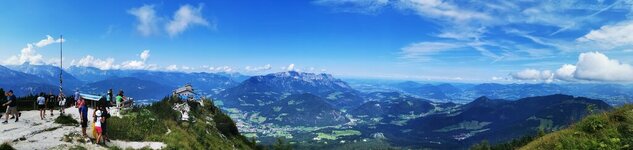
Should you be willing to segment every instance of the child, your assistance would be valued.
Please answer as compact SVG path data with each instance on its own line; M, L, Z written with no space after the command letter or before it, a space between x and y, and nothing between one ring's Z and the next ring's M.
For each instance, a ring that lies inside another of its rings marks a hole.
M94 115L95 121L94 119L95 125L95 129L97 133L96 138L96 143L99 144L102 140L102 124L104 121L105 120L103 116L103 108L105 107L97 107L97 109L95 109ZM105 144L105 141L104 142Z

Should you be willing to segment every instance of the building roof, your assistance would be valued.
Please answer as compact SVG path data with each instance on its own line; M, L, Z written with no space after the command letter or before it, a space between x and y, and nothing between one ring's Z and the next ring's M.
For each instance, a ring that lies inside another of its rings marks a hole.
M175 90L173 91L177 94L183 93L185 92L196 93L193 90L192 86L188 84L183 87L178 88Z

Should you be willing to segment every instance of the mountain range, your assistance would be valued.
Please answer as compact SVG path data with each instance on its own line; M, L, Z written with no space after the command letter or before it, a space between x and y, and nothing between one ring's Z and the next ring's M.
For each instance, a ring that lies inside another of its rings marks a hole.
M152 99L157 100L167 95L153 94L157 92L170 94L173 89L188 83L196 86L197 93L204 95L214 94L226 88L237 85L238 82L232 79L238 79L243 80L244 76L237 73L207 73L203 72L197 73L173 72L142 70L103 70L92 67L84 67L72 66L61 71L63 78L63 85L67 96L77 89L85 93L98 94L104 94L109 89L129 91L125 93L137 99ZM0 86L6 89L13 89L17 95L24 95L42 92L54 92L59 90L59 77L60 71L59 67L48 65L34 65L26 63L21 65L4 66L0 66L0 80L4 81L0 85Z
M611 109L610 105L617 105L629 102L632 96L632 86L613 84L499 84L493 83L473 84L423 83L409 81L393 83L364 84L360 90L357 86L327 74L321 74L290 71L248 77L237 73L193 73L138 70L102 70L97 68L73 66L61 71L53 66L24 64L13 66L0 66L0 87L14 90L18 96L36 92L57 91L59 79L58 75L63 73L65 89L71 93L74 88L86 93L104 94L107 89L124 90L125 94L136 99L159 99L170 93L174 89L187 83L194 85L195 92L209 97L236 121L241 132L261 140L279 137L284 137L296 142L321 144L335 142L368 139L384 140L395 146L418 148L460 149L485 139L494 142L502 142L541 130L555 131L563 128L579 120L587 114L589 107L601 112Z
M451 84L444 83L434 84L428 84L410 81L389 84L390 89L384 89L388 91L396 91L416 96L422 98L440 102L446 102L448 101L462 103L466 103L480 96L485 96L494 99L521 99L519 98L557 94L565 94L600 99L612 105L618 105L633 102L633 86L629 85L613 84L583 84L579 83L553 84L542 83L538 84L503 84L493 83L471 84Z
M448 109L410 119L403 123L393 122L394 121L362 125L357 127L360 132L379 133L396 145L444 149L461 149L485 139L493 143L507 141L527 135L533 135L537 130L554 131L564 128L581 119L589 113L589 107L598 112L610 110L611 106L599 100L563 95L549 95L545 96L531 97L514 100L491 99L486 97L481 97L469 103ZM363 135L371 138L371 134Z

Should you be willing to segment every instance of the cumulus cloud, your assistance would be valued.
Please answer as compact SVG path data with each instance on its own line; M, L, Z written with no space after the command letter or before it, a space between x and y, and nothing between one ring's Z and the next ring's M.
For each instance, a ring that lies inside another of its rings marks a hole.
M568 64L564 64L561 68L557 69L555 73L555 78L560 80L567 81L573 81L577 80L574 78L574 73L576 70L576 66L574 65Z
M138 22L136 26L136 30L144 36L149 36L156 33L157 29L157 23L159 18L156 16L156 12L154 9L154 5L144 5L142 6L137 8L133 8L127 11L130 14L135 16Z
M575 78L584 80L605 81L633 81L633 68L631 65L622 63L618 60L610 59L605 55L601 53L597 52L589 52L580 54L578 62L576 65L576 69L574 73Z
M177 71L178 70L178 66L176 65L170 65L165 68L167 71Z
M154 70L156 69L155 65L149 64L151 65L146 65L146 61L149 57L150 56L149 52L151 51L147 50L144 50L139 54L139 58L142 60L131 60L122 62L120 66L121 69L127 69L140 70L144 69L149 70Z
M272 69L272 66L270 64L266 64L266 65L258 67L254 67L248 66L245 67L245 70L251 72L257 72L264 71Z
M190 5L184 5L179 8L174 14L173 16L173 20L170 21L166 24L165 29L170 36L175 36L181 33L191 26L198 25L204 26L208 26L211 24L204 18L203 17L201 11L203 9L203 5L199 3L198 7L194 7Z
M553 73L548 70L541 71L533 69L526 69L522 71L510 74L514 79L523 80L537 80L549 82L553 79L563 81L581 81L604 82L633 82L633 66L621 62L617 60L611 59L599 52L587 52L579 55L576 65L568 64L563 65Z
M36 64L38 65L43 64L48 64L52 62L53 61L45 61L43 55L37 52L37 49L54 43L58 43L64 41L61 39L55 39L49 35L47 35L45 39L40 40L39 42L33 43L27 43L26 47L22 48L20 52L20 54L11 56L7 59L3 61L4 66L5 65L17 65L25 63Z
M114 58L100 59L95 57L91 55L86 56L77 61L73 60L71 62L71 66L93 67L98 68L103 70L120 69L143 70L157 70L161 67L155 64L147 64L146 62L150 55L149 50L145 50L138 54L140 60L130 60L124 61L120 64L116 64Z
M295 64L290 64L286 67L281 67L282 70L289 71L296 71L295 68Z
M140 58L144 61L145 61L149 58L150 54L149 55L150 51L149 50L145 50L140 54Z
M114 64L114 58L108 58L104 60L96 58L90 55L88 55L82 58L78 61L73 60L71 63L71 67L72 66L93 67L98 68L103 70L118 69L119 66Z
M514 79L523 80L541 81L548 82L548 83L553 81L554 79L554 72L553 74L550 70L538 71L540 70L530 69L526 69L519 72L513 73L511 73L511 75Z

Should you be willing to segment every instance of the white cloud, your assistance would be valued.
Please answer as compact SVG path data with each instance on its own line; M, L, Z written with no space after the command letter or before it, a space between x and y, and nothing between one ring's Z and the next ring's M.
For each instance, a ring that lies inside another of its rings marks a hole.
M114 58L108 58L104 60L96 58L90 55L88 55L83 58L82 58L78 61L73 60L71 63L71 66L91 67L93 67L98 68L104 70L117 69L120 67L119 66L114 64Z
M576 65L566 64L563 65L553 73L548 70L542 71L531 69L526 69L522 71L510 74L515 79L521 80L550 81L554 79L562 81L570 81L574 82L579 81L608 82L633 82L633 65L622 63L618 60L610 59L605 55L599 52L589 52L580 54Z
M72 66L95 67L103 70L118 69L144 70L157 70L161 67L155 64L147 64L145 60L149 59L150 53L149 55L150 50L144 50L138 55L141 60L130 60L124 61L120 64L116 64L114 58L100 59L95 57L91 55L87 55L78 61L73 60L70 65Z
M145 50L140 54L140 58L144 61L145 61L149 58L150 54L149 55L150 51L149 50Z
M364 13L369 14L377 12L379 10L384 7L388 5L389 0L317 0L312 2L314 3L314 4L331 7L334 11L340 12L359 13Z
M540 70L530 69L526 69L519 72L513 73L511 75L514 79L523 80L541 81L548 82L548 83L553 81L554 79L554 72L553 74L550 70L538 71Z
M257 72L264 71L272 69L272 66L270 64L266 64L266 65L260 67L256 67L246 66L245 69L246 71L253 72Z
M561 68L557 69L557 70L555 73L555 78L560 80L567 81L575 81L574 74L574 73L576 70L576 66L574 65L568 64L564 64Z
M129 60L131 61L126 61L122 62L121 67L121 69L129 69L136 70L145 69L145 63L144 61L134 60Z
M193 70L193 68L185 65L183 65L182 67L181 65L181 70Z
M38 47L42 47L55 43L59 43L63 41L63 39L55 39L49 35L46 35L46 39L41 40L35 44Z
M179 8L174 14L173 16L173 20L170 21L166 24L165 29L170 36L175 36L184 31L188 28L195 25L209 26L210 23L205 19L203 17L201 11L203 8L203 4L198 4L200 5L196 8L190 5L184 5Z
M154 9L154 5L144 5L138 8L133 8L127 11L129 14L133 15L137 18L138 22L136 26L136 30L141 33L141 35L145 36L149 36L156 33L157 29L157 25L156 25L159 19L156 15L156 13Z
M605 48L609 49L622 46L628 46L633 45L633 21L627 21L611 25L607 25L603 26L599 29L590 31L590 32L582 37L578 38L577 41L584 42L593 42Z
M425 61L430 59L430 55L436 54L440 52L453 50L464 47L461 45L456 43L438 42L420 42L418 43L414 43L402 48L401 52L404 58L409 59L417 60L421 60Z
M597 52L589 52L580 54L578 62L576 65L576 69L574 73L574 77L578 79L586 80L599 81L633 81L633 67L628 64L624 64L617 60L610 59L605 55L601 53Z
M178 66L176 65L170 65L165 68L167 71L177 71L178 70Z
M47 64L51 61L45 61L42 54L41 54L37 52L37 48L40 48L54 43L58 43L64 40L59 39L55 39L53 38L49 35L47 35L46 38L36 43L28 43L25 47L21 49L20 54L11 56L7 59L3 61L3 64L8 65L17 65L25 63L36 64L38 65L43 64Z
M231 72L235 71L232 67L228 66L220 66L216 67L209 67L208 69L213 72Z
M453 4L448 1L436 0L399 0L398 6L403 9L408 9L412 10L421 16L430 18L443 20L450 21L454 23L462 23L467 21L476 20L480 21L483 20L488 20L492 18L488 15L480 12L467 10L459 7L457 5Z
M125 61L121 63L120 68L123 69L145 70L153 70L157 69L156 65L152 64L147 65L146 62L150 55L150 50L144 50L138 55L141 60L133 60Z
M290 64L286 67L282 67L282 70L289 71L296 71L295 68L295 64Z

